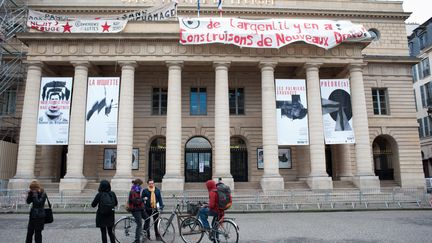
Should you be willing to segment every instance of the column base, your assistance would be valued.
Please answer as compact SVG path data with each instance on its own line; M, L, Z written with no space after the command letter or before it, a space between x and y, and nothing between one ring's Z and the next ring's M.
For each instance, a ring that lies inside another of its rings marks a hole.
M333 188L333 182L331 177L321 176L309 176L306 181L309 187L313 190L332 190Z
M60 180L59 187L59 191L71 190L72 191L81 191L84 189L87 184L87 179L83 178L64 178Z
M17 179L13 178L9 180L8 185L8 189L19 190L28 190L29 188L30 183L37 179Z
M352 175L350 176L340 176L339 179L341 181L353 181L353 176Z
M354 176L353 178L353 182L355 186L356 186L360 189L375 189L380 190L380 182L378 177L376 176L369 175L367 176Z
M213 177L213 180L217 183L218 183L218 179L221 178L223 183L228 186L230 187L232 193L234 189L234 181L232 177L224 177L220 176L218 177Z
M261 178L260 185L261 183L261 187L264 192L269 191L283 191L284 189L284 181L282 177L278 176L273 176L275 177L265 177Z
M132 183L133 178L128 179L122 178L113 178L110 183L111 185L111 190L117 192L121 192L130 191L130 190Z
M162 180L162 183L161 188L164 192L168 191L179 192L183 192L184 190L184 183L185 185L184 178L182 177L173 177L165 178L165 176Z

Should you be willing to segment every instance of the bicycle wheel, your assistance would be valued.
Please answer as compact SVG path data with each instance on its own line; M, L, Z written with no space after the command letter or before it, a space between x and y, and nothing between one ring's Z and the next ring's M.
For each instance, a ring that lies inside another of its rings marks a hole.
M203 228L201 223L198 219L191 217L189 217L182 221L179 231L180 231L180 235L182 239L185 243L199 243L202 239L204 235L204 231L202 230Z
M164 243L170 243L174 242L175 236L175 229L173 223L171 222L166 218L160 218L157 225L157 228L161 238Z
M116 222L114 226L113 232L117 243L129 243L134 241L135 239L135 234L137 225L134 218L130 217L124 217Z
M237 243L239 238L238 228L237 227L232 221L224 220L221 224L217 223L216 222L214 234L214 239L216 243Z

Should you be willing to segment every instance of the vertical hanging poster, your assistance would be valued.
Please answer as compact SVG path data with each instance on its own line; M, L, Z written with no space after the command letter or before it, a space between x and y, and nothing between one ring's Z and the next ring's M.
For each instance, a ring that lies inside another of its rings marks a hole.
M118 108L120 77L89 77L88 81L87 98L86 121L85 144L90 145L113 144L117 144L117 128Z
M309 145L308 124L308 117L306 87L304 79L276 79L276 108L278 140L278 145Z
M37 129L37 137L36 144L41 145L64 145L68 144L69 122L71 100L72 88L72 77L42 77L39 101Z
M353 144L355 141L352 123L352 113L350 89L350 84L348 79L321 79L320 82L321 90L323 121L325 140L325 144Z

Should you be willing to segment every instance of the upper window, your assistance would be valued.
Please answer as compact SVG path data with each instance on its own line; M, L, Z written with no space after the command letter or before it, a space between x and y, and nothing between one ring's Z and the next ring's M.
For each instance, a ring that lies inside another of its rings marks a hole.
M12 90L8 90L10 91L6 91L1 97L0 95L0 115L8 115L15 114L16 108L16 91Z
M207 113L207 95L206 88L191 88L190 97L190 114L193 115L206 115Z
M420 49L422 49L426 47L427 39L427 35L424 31L420 36L419 34Z
M419 132L419 136L420 138L424 137L423 128L423 120L421 119L417 119L417 120L419 124L418 130Z
M388 115L389 113L388 109L387 94L387 90L385 89L372 89L372 93L373 103L374 114L379 115Z
M430 74L430 69L429 58L426 58L422 60L421 63L422 76L425 77L429 76Z
M368 31L372 38L372 41L378 41L380 38L380 33L377 29L373 28L371 29L368 30Z
M229 89L229 104L230 114L233 115L244 115L245 111L244 110L244 89L242 88L237 88L233 89Z
M155 115L166 115L167 111L167 89L161 88L153 88L152 103L152 114Z
M419 80L418 69L418 64L414 65L412 67L412 73L413 81L414 83Z

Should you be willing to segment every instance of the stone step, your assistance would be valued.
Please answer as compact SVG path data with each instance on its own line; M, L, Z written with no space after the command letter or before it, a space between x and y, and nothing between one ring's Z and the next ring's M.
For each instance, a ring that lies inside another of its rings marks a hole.
M357 189L357 187L352 183L354 182L348 181L333 181L333 188L336 189Z
M307 185L306 181L289 181L284 183L285 190L310 190L309 186Z

